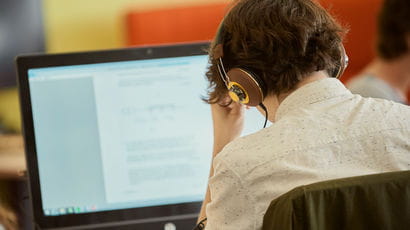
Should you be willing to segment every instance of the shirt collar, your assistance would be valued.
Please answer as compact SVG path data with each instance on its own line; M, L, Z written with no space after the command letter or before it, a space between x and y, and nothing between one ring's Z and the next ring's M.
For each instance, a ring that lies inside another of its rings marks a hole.
M284 99L278 108L275 117L277 121L290 112L294 110L302 108L315 103L333 98L342 96L347 95L353 95L338 79L332 78L326 78L324 79L318 80L305 85L297 89Z

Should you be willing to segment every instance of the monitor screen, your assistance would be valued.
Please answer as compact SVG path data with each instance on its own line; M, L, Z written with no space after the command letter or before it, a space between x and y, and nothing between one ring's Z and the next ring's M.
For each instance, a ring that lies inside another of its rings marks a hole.
M29 69L28 73L39 174L43 210L45 215L52 216L141 207L157 206L201 201L205 194L211 161L212 149L212 122L210 106L202 101L201 97L206 95L207 82L204 76L208 61L208 55L190 56L67 66L36 68ZM244 135L260 130L264 122L264 118L255 108L247 110Z

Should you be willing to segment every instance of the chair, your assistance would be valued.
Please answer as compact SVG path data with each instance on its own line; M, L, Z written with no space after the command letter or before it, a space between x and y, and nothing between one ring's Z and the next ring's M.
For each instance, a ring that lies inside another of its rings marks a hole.
M263 226L262 230L337 230L341 229L368 230L389 230L410 229L410 171L393 172L354 177L331 180L298 187L286 193L272 201L264 217Z

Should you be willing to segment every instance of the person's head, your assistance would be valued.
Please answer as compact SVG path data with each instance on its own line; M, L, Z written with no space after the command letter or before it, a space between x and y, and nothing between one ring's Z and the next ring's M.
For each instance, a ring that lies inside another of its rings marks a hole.
M331 74L340 66L342 38L344 31L341 27L319 4L312 0L237 0L223 20L223 33L221 37L224 67L227 71L235 67L244 68L259 76L266 86L266 95L280 95L294 90L297 84L312 72L324 70ZM226 97L227 89L219 74L216 59L219 52L214 49L218 42L214 41L209 49L210 59L210 66L206 74L210 83L207 103L218 103Z
M386 60L391 60L399 57L409 52L410 34L410 2L407 0L384 0L381 10L379 14L378 23L378 36L377 47L378 55L382 58Z

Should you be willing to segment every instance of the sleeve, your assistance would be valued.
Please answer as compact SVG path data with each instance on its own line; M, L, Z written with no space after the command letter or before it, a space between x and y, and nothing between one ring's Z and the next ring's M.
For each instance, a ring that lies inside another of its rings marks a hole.
M215 161L214 166L214 176L209 179L209 186L211 199L206 208L207 221L206 230L217 230L221 229L226 230L248 230L255 229L255 204L250 199L248 192L241 182L240 178L221 161Z

